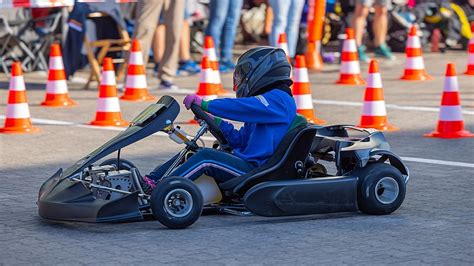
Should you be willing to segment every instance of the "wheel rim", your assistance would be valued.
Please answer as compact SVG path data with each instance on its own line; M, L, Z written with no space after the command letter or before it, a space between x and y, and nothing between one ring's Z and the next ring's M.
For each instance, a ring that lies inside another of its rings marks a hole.
M187 191L183 189L174 189L165 196L164 201L164 208L167 213L174 217L179 218L183 217L187 215L191 212L193 205L193 200L191 194Z
M384 204L390 204L394 202L397 198L399 194L399 186L397 182L394 178L390 177L384 177L378 181L375 187L375 195L378 201Z

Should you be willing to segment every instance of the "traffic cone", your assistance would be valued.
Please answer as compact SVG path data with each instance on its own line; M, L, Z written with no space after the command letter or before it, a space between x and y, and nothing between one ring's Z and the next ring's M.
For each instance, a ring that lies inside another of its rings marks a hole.
M51 45L50 53L49 64L48 78L46 86L46 93L45 100L40 104L48 107L56 107L73 106L77 105L74 101L69 98L65 72L62 57L60 45L57 42Z
M285 53L287 56L288 61L291 65L291 57L289 55L288 45L287 42L286 33L282 33L278 35L280 36L279 37L277 47L282 49Z
M389 131L394 131L399 129L389 123L387 117L382 83L378 62L375 60L371 60L369 67L369 72L367 78L367 86L365 92L362 114L358 127L367 128L373 128L378 130Z
M90 122L91 125L100 126L126 126L130 123L122 119L119 102L119 100L117 96L117 92L115 76L114 67L112 62L112 58L108 57L103 59L103 66L100 86L99 91L99 97L97 102L96 115L95 120Z
M468 51L468 61L466 73L465 71L464 74L469 75L474 75L474 21L471 25L471 28L472 36L469 42Z
M446 70L446 75L444 83L444 88L441 103L440 113L436 131L424 135L425 137L448 138L455 138L474 137L474 134L468 131L464 130L464 123L461 109L458 85L458 80L456 75L455 64L449 63Z
M135 39L132 43L131 51L129 57L128 65L124 95L120 99L124 100L133 101L153 101L157 98L149 94L147 87L146 75L141 48L140 41Z
M201 64L200 81L198 89L196 94L200 96L205 100L212 100L216 98L219 90L220 83L217 77L217 72L212 69L212 63L207 56L203 56Z
M417 81L432 79L433 78L426 73L423 59L422 54L422 50L420 40L417 34L417 28L413 25L410 30L405 50L406 56L406 60L404 74L401 78L402 80Z
M14 62L12 66L10 83L9 84L9 96L8 98L6 116L4 126L3 128L0 128L0 133L31 133L39 131L39 129L32 126L25 88L24 80L22 75L21 64L18 62Z
M346 85L362 85L366 82L361 78L360 67L358 57L357 46L354 37L354 31L348 27L346 30L346 39L343 44L342 54L341 57L340 76L339 80L335 83Z
M293 96L295 100L297 108L297 112L305 117L309 122L317 124L323 124L327 121L318 118L314 115L314 111L311 91L307 68L306 69L305 57L302 55L297 55L294 69L294 73L293 78L294 82L292 88Z
M201 96L205 100L211 100L216 99L219 91L219 87L218 80L216 75L216 71L213 70L212 63L207 56L203 56L202 59L201 64L200 81L196 95ZM187 123L196 124L198 123L194 119L190 119Z
M217 84L218 92L217 90L218 95L224 95L230 93L224 89L222 84L220 75L218 59L217 58L216 51L214 43L212 36L206 36L204 42L203 57L207 57L211 63L212 70L214 71L215 80L215 84Z

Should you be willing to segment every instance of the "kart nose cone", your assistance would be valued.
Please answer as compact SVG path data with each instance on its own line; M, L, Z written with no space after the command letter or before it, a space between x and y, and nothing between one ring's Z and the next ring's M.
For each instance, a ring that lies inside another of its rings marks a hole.
M56 173L43 183L39 191L38 206L38 212L40 216L46 219L56 220L71 221L100 222L115 222L139 220L144 219L138 207L138 191L113 200L104 200L95 198L90 190L81 182L75 181L62 177L62 168L56 172Z

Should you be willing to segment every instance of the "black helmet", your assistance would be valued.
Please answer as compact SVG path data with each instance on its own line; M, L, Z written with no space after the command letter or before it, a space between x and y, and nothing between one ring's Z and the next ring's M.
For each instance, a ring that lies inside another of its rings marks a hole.
M292 85L291 74L291 66L283 49L266 46L262 46L260 47L252 48L240 56L236 65L233 77L233 87L238 98L254 96L263 93L262 90L279 83L284 83L288 86Z

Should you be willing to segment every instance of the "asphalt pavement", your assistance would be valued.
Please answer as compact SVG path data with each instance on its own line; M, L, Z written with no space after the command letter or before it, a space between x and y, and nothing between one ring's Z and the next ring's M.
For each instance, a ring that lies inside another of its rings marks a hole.
M353 213L274 218L252 216L240 217L229 215L205 215L187 230L169 230L153 220L129 223L106 224L52 222L38 218L36 202L38 190L42 182L59 168L68 166L118 133L116 129L108 129L86 126L94 117L97 93L96 89L84 90L79 79L86 77L87 71L82 71L74 81L69 83L70 95L79 105L75 108L45 108L38 104L43 100L46 77L45 73L30 73L25 75L30 111L35 125L41 129L40 133L21 135L0 135L0 264L11 265L38 264L166 264L326 264L415 264L474 265L474 138L450 140L426 138L422 135L435 129L442 90L446 62L455 62L457 66L466 129L474 132L474 77L460 74L465 70L467 57L465 52L451 52L444 54L425 54L426 71L435 79L422 82L407 82L398 80L403 71L404 58L400 53L395 61L380 61L389 121L402 129L385 134L394 152L406 159L411 175L405 201L399 210L388 216L375 216ZM338 76L338 65L326 65L323 73L309 73L316 115L332 124L358 124L365 86L339 86L334 84ZM151 136L123 150L122 157L134 161L145 174L178 151L180 146L162 136ZM182 90L170 94L181 102L185 94L196 90L199 76L177 78L176 82ZM0 122L3 126L8 90L8 77L2 73L0 77ZM130 120L148 104L120 101L123 117ZM198 127L184 124L193 117L191 112L183 109L177 119L188 133L194 133ZM224 88L230 89L232 80L232 74L223 74ZM157 80L149 72L148 81L151 88L156 88ZM165 92L154 89L150 93L161 97ZM362 65L362 74L366 76L367 65Z

